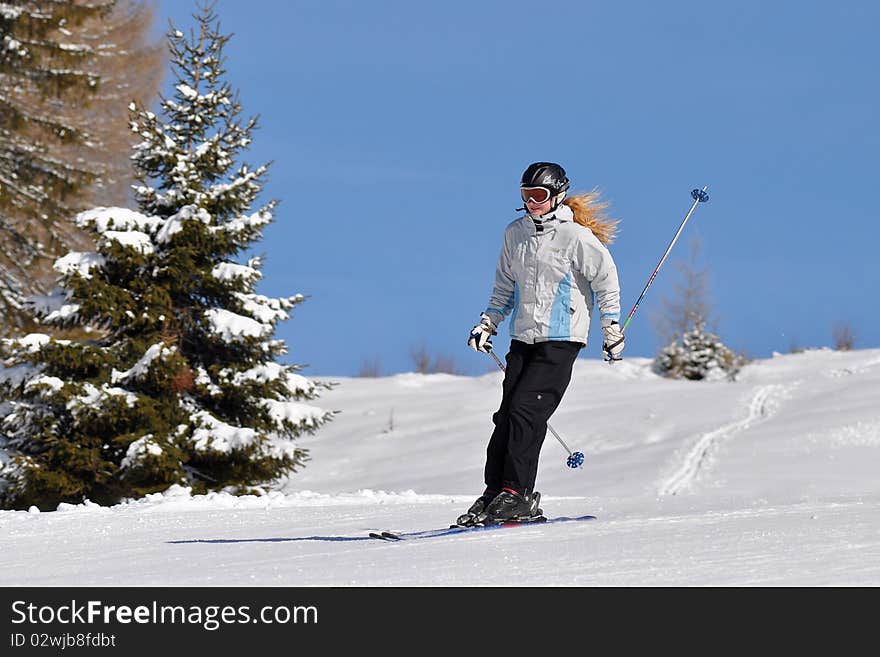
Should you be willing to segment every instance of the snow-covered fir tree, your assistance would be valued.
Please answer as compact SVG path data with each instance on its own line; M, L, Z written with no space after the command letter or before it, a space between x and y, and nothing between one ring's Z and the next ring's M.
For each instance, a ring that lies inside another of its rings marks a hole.
M273 218L274 200L252 212L268 168L235 163L250 143L255 120L242 121L239 99L224 78L223 47L230 37L222 34L209 5L196 17L199 27L187 36L172 27L168 39L177 84L172 98L162 98L160 116L132 104L130 128L142 138L132 157L140 183L136 189L137 210L105 206L79 213L74 221L95 236L95 252L69 252L54 263L60 275L57 294L33 300L35 313L48 325L92 329L94 340L61 340L37 333L4 342L5 369L2 376L6 400L1 410L5 459L0 468L0 500L6 508L53 508L60 502L90 500L105 504L166 489L173 484L189 485L195 493L216 490L249 493L302 465L307 455L294 441L300 433L313 431L334 414L311 404L325 385L298 375L299 366L276 362L287 351L283 341L272 338L277 326L304 297L269 298L254 291L261 276L261 258L238 262Z
M697 317L692 328L684 332L679 339L672 342L661 350L653 362L654 371L668 378L683 378L691 380L711 380L734 379L745 362L745 358L726 347L718 336L706 330L706 321L701 317Z

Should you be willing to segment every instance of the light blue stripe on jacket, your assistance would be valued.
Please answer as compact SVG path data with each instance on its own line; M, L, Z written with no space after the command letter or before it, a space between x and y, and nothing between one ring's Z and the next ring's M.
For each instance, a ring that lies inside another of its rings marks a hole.
M560 282L551 308L548 340L571 340L571 316L572 300L571 295L572 287L571 282L572 276L570 271Z

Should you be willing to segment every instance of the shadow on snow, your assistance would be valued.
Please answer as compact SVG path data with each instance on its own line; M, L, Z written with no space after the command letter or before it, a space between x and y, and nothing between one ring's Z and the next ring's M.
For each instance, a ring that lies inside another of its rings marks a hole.
M287 537L265 538L223 539L200 539L178 540L166 541L170 544L225 544L248 543L257 543L264 542L269 543L290 542L313 541L334 542L357 541L368 541L375 540L368 536L310 536L306 537Z

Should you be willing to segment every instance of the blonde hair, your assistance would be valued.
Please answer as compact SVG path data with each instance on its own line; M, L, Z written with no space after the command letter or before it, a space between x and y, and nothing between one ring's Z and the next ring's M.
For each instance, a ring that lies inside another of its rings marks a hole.
M575 194L564 199L563 204L567 205L573 212L575 222L591 230L598 240L606 246L612 243L617 235L619 220L608 218L605 212L609 204L605 201L600 200L598 189L590 192Z

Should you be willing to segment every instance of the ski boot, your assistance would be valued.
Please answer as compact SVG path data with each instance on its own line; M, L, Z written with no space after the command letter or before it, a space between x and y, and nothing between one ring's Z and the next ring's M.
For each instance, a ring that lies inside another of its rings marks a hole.
M539 506L541 494L536 491L530 493L522 494L508 490L504 490L496 496L483 512L475 517L472 524L477 525L491 525L509 522L539 522L545 519Z
M475 518L482 513L495 497L495 494L487 491L482 494L471 506L466 513L459 516L456 521L455 525L449 527L465 527L472 526Z

